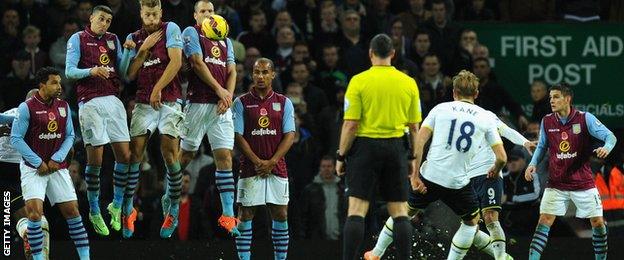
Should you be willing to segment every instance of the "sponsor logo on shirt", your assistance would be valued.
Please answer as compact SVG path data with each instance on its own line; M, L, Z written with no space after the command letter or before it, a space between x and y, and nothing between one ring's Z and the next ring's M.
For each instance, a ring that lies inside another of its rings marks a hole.
M207 63L210 63L224 67L226 66L226 64L225 62L215 58L211 57L207 57L203 60Z
M270 125L270 121L268 116L264 115L258 119L258 125L262 128L266 128Z
M155 59L149 60L148 60L143 63L143 67L147 67L152 66L158 64L162 63L160 62L162 61L158 58Z
M562 152L568 152L570 149L570 143L568 141L564 140L559 143L559 150Z
M251 135L254 136L274 135L277 135L277 130L275 129L267 129L261 128L263 129L256 129L252 130Z
M102 65L106 65L110 63L110 60L107 54L106 53L102 53L99 57L99 61Z
M61 138L61 134L59 133L45 133L47 134L42 133L38 136L40 140L46 140L59 139Z
M556 155L557 159L563 160L566 159L571 159L577 157L577 152L571 153L563 152L565 153L557 153Z
M548 132L558 132L561 130L554 128L556 129L548 129Z
M221 56L221 52L218 46L213 46L211 49L211 53L215 58L219 58Z

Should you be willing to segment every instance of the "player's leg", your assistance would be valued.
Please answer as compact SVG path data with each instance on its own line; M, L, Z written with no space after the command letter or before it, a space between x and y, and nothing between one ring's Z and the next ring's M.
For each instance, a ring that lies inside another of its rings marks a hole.
M287 212L289 200L289 184L288 179L274 175L269 175L266 179L267 186L266 191L266 204L268 205L272 220L272 230L271 235L274 248L274 259L279 260L287 259L287 254L289 242L289 231L287 217Z
M482 178L480 193L479 195L480 199L480 204L482 209L481 214L491 238L492 249L494 254L493 257L498 260L501 259L507 259L506 248L506 237L499 220L499 213L502 208L501 208L503 188L503 178L488 178L484 175L476 177L478 178ZM485 250L486 254L489 250Z
M235 238L237 252L240 260L251 260L252 229L252 220L254 216L256 207L254 206L249 207L240 205L239 210L239 217L241 221L238 225L238 230L240 231L240 235Z
M595 188L579 191L571 191L570 193L571 199L577 208L576 217L581 218L589 218L592 228L592 234L593 246L596 260L601 259L606 259L608 250L607 241L607 230L603 216L603 209L601 199L597 189Z
M473 244L476 235L478 231L479 211L479 204L476 198L472 185L468 184L460 189L451 189L442 187L442 201L450 207L457 215L461 216L462 221L459 228L454 235L452 239L451 247L449 251L448 259L462 259Z
M25 202L26 213L28 218L27 225L27 238L32 256L33 260L44 260L43 251L44 236L42 228L43 204L45 197L48 184L48 176L39 176L36 169L30 167L22 163L20 166L20 176L22 195Z
M530 245L529 254L529 260L533 260L540 259L543 252L547 244L549 231L557 216L563 216L566 212L570 198L569 192L565 191L561 191L553 188L546 188L542 197L540 205L540 215L534 235Z
M217 183L217 188L219 192L222 208L222 215L219 220L220 225L225 229L229 231L232 235L236 236L238 232L235 228L236 222L233 208L234 206L234 200L235 182L232 170L232 150L234 146L234 130L232 117L232 113L229 109L222 115L218 115L216 104L206 104L203 105L208 123L206 127L206 133L213 152L216 166L215 178Z
M78 205L76 201L69 201L67 202L63 202L58 204L60 212L64 217L68 225L69 234L75 245L78 254L81 260L85 259L89 259L89 251L90 251L88 235L85 229L83 224L82 219L78 210Z
M108 108L106 112L107 122L106 127L106 131L110 139L111 146L114 154L115 160L113 175L114 192L113 201L107 208L111 216L111 225L114 230L119 231L121 227L121 213L128 176L130 159L130 150L129 145L130 139L127 121L127 114L123 104L116 96L107 96L100 99L104 104Z
M165 134L161 135L161 152L165 162L167 171L167 182L168 196L171 203L161 228L160 234L162 238L166 238L170 237L177 226L179 209L180 196L182 180L182 176L181 167L178 159L179 157L179 139L175 137Z
M352 260L357 258L359 248L364 238L364 227L365 229L364 219L368 211L370 203L368 200L361 199L353 196L349 196L348 203L348 214L343 231L344 247L343 260Z
M89 243L87 233L84 227L78 208L76 193L71 178L67 169L61 169L50 175L46 194L52 206L58 204L61 213L67 221L70 236L74 242L77 252L81 260L89 260Z
M87 185L87 196L90 208L89 219L93 226L95 231L100 235L105 236L109 235L109 231L101 214L99 202L100 188L100 176L103 152L104 150L103 146L94 146L89 144L85 147L87 155L87 164L85 170L85 178Z

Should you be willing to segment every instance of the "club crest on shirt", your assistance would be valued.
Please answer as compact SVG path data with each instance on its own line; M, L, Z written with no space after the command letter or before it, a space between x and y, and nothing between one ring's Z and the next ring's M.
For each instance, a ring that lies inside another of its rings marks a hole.
M109 49L114 50L115 50L115 45L113 41L111 40L107 40L107 45Z
M64 107L60 107L58 108L59 114L60 116L64 118L66 117L66 109Z
M572 128L572 132L575 134L580 134L581 132L581 125L578 123L574 124L573 124Z
M272 103L272 108L273 110L278 112L281 111L281 104L279 103Z

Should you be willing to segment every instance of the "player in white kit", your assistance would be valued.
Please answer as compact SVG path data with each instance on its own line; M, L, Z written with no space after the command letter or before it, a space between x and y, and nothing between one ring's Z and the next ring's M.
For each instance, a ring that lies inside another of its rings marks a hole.
M415 144L417 153L413 155L411 182L413 190L408 201L410 215L414 215L419 211L423 210L434 201L441 200L463 219L461 225L452 240L452 244L448 259L462 259L474 242L481 245L489 243L490 237L482 231L478 231L479 207L468 173L472 160L479 151L479 146L482 142L490 146L495 155L496 159L493 165L489 165L487 172L488 177L497 178L506 161L506 155L497 128L496 122L489 112L478 106L474 105L474 100L478 94L478 80L475 75L464 70L453 78L453 94L455 101L442 103L433 108L423 122ZM365 259L379 259L380 253L378 249L388 247L378 242L377 248L365 254ZM422 170L418 171L424 147L428 140L432 139L426 162L422 166ZM381 236L390 236L393 224L392 219L388 219L384 228Z

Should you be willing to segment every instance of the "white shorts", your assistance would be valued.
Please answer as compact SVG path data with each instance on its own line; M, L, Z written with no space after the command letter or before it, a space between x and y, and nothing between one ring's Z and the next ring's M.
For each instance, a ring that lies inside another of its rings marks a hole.
M543 195L540 206L540 214L549 214L557 216L564 216L567 210L570 200L576 207L576 217L580 218L603 217L603 209L600 196L597 189L595 188L579 191L564 191L552 188L546 188Z
M77 200L76 194L68 169L61 169L45 176L41 176L37 174L37 170L26 165L22 162L20 164L22 196L25 202L31 199L39 199L45 202L45 197L47 196L52 206L58 203L73 201Z
M246 207L270 204L281 205L288 205L289 199L289 186L288 179L269 174L268 177L264 178L257 176L239 179L237 185L237 203L239 203Z
M163 102L163 104L159 110L155 110L148 104L136 103L132 112L132 116L130 130L130 136L133 137L154 133L157 128L161 135L169 135L175 138L180 137L180 127L184 119L184 115L181 111L181 105L176 102Z
M185 116L184 125L182 129L182 139L181 146L184 151L197 151L201 143L203 136L207 135L210 145L213 150L220 149L225 149L232 150L234 145L234 129L231 109L229 109L222 115L217 114L217 104L192 103L185 106Z
M123 142L130 142L130 137L127 122L126 110L122 102L115 96L111 96L96 97L79 106L79 121L85 145L99 146L110 143Z

